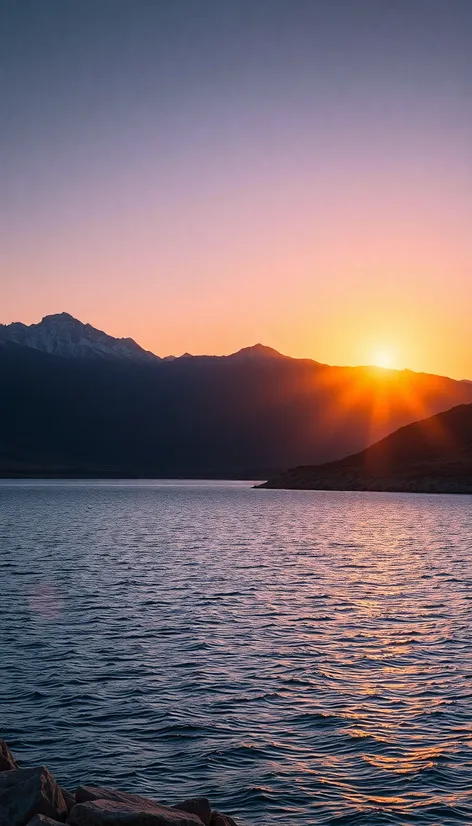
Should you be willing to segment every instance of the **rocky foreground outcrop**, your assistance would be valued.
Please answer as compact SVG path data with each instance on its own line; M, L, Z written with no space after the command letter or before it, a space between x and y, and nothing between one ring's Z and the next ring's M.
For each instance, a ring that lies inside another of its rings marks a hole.
M19 768L6 743L0 739L0 826L55 826L66 823L72 826L203 826L237 826L233 819L214 810L206 797L197 797L178 802L171 807L162 805L148 798L111 789L91 786L79 786L74 793L60 787L46 767Z

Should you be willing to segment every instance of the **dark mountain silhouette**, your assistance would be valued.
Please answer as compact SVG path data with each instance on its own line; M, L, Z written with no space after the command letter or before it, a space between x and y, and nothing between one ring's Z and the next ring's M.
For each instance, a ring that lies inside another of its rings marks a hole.
M235 360L250 360L252 361L264 359L282 359L289 358L272 348L259 343L258 344L243 348L232 355L225 357Z
M301 466L277 475L262 486L266 488L344 490L362 490L455 493L472 493L472 404L457 406L450 410L403 427L377 443L358 453L340 460L316 466Z
M104 356L85 344L83 352L66 346L59 356L29 338L4 340L12 326L0 328L0 436L0 475L32 475L265 478L285 468L305 463L319 464L360 450L400 426L463 402L472 402L472 384L426 374L370 368L332 367L305 359L292 359L260 344L226 357L191 356L169 359ZM63 330L75 329L75 320L63 314L46 318L51 343L63 341ZM108 351L114 351L116 340L103 334ZM146 353L133 341L132 352ZM83 335L94 338L92 327Z

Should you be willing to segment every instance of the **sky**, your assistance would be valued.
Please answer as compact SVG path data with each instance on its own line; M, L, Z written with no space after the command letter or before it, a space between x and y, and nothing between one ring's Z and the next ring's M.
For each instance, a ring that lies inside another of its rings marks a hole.
M334 364L371 364L382 353L394 366L472 379L470 324L472 303L472 3L468 0L29 0L0 0L0 322L37 322L46 314L65 311L116 336L130 336L158 354L229 353L260 341L287 354Z

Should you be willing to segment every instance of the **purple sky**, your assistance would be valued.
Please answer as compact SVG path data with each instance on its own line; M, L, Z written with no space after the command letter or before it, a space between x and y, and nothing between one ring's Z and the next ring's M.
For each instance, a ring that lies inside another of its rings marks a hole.
M260 340L285 352L331 363L367 363L385 350L397 366L472 378L472 351L468 340L472 307L472 46L472 3L467 0L214 0L0 0L0 81L2 108L0 171L0 322L39 320L46 313L65 310L115 335L130 335L157 353L227 352Z

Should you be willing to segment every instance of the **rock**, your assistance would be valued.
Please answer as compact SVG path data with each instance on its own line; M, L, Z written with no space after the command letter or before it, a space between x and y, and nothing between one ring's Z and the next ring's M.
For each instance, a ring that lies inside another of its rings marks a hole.
M61 786L61 790L67 809L68 813L77 802L74 794Z
M126 804L143 806L144 810L148 807L160 805L151 799L147 798L141 796L103 787L87 786L79 786L76 791L75 798L77 804L98 800L108 800Z
M12 769L0 773L0 810L1 814L5 813L9 826L25 826L36 815L43 815L59 822L64 821L67 813L67 808L60 788L46 767L37 767L30 769Z
M204 826L210 826L212 811L210 801L205 797L197 797L188 799L173 805L173 808L182 811L193 814L200 818Z
M214 810L213 809L210 824L210 826L237 826L233 818L227 815L224 815Z
M43 815L35 815L32 820L28 822L27 826L64 826L59 821L53 820Z
M19 768L6 742L0 739L0 772L16 769Z
M201 820L195 815L153 803L143 798L138 802L101 799L76 804L71 811L66 822L71 826L201 826Z

